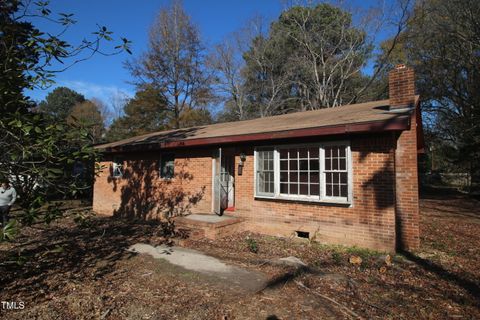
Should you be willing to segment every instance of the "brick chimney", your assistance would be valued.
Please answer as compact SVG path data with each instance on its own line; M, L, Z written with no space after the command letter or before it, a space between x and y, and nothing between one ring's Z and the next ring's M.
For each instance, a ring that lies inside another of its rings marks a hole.
M402 64L395 67L389 74L389 88L390 110L395 110L413 107L415 99L415 88L414 69L409 68Z
M414 71L404 65L397 65L389 74L389 88L390 110L400 112L409 111L410 123L410 128L399 133L397 137L397 142L395 152L395 192L396 196L395 205L396 243L398 250L414 250L419 248L420 244L418 180L417 157L417 115L418 111L415 107L415 94Z

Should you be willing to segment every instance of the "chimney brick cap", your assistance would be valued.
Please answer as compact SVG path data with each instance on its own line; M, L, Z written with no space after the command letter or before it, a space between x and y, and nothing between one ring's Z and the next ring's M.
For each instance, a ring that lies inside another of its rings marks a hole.
M406 65L404 64L397 64L394 69L396 70L400 70L407 69Z

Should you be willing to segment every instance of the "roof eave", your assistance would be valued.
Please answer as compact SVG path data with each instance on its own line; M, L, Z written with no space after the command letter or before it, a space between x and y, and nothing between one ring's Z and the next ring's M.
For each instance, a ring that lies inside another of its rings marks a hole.
M215 137L190 139L175 141L164 141L159 143L141 144L134 144L104 148L99 150L105 152L112 153L129 151L150 150L190 147L198 147L212 145L216 145L235 144L256 141L263 141L285 139L308 137L336 135L366 133L390 131L401 131L410 129L410 121L409 116L400 116L389 120L347 124L320 127L288 130L262 133L256 133Z

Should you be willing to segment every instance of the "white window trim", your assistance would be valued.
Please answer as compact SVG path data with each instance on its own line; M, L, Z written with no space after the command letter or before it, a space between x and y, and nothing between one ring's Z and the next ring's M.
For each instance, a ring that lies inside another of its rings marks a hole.
M254 191L255 197L262 198L273 199L277 193L277 184L276 186L277 174L279 177L279 171L275 170L277 158L276 152L274 147L259 147L254 149ZM269 151L273 148L274 154L274 191L273 195L271 195L267 193L261 193L257 191L257 165L258 151Z
M327 202L332 202L349 204L351 202L353 185L352 184L353 180L351 179L353 175L352 172L350 143L347 141L343 141L339 142L326 142L321 145L320 154L320 183L321 189L320 191L322 199ZM332 146L336 146L339 145L346 145L347 147L346 155L347 159L347 174L348 178L347 185L348 186L347 197L330 197L326 196L325 171L324 167L325 165L325 161L324 147Z
M174 153L170 153L166 152L165 154L173 155L174 167L174 174L172 178L170 178L162 177L162 156L163 154L160 154L158 168L158 177L163 180L167 181L171 181L175 179L175 160L176 158Z
M337 141L302 144L296 144L276 145L257 147L254 150L254 197L261 199L273 199L295 201L315 202L317 203L336 204L353 206L353 171L350 141L346 140L341 140ZM294 195L290 195L280 194L280 163L279 148L300 148L302 147L319 147L319 171L320 175L319 180L320 196ZM335 146L337 145L345 145L346 147L348 182L348 197L326 197L325 192L326 188L324 175L326 174L324 169L325 163L324 147ZM272 195L264 194L257 192L257 167L258 151L273 149L274 153L274 192Z
M115 156L114 155L112 162L112 172L111 177L115 179L119 179L123 177L124 172L124 162L123 158ZM120 167L120 175L116 175L115 172L118 167ZM120 163L121 161L121 165Z

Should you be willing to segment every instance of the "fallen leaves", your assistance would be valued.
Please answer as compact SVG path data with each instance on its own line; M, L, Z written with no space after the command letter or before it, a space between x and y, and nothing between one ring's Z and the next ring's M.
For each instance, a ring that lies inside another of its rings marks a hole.
M361 257L357 256L352 256L349 258L349 262L354 265L361 265L363 260L362 259Z
M390 255L386 255L385 260L384 260L386 265L389 266L393 265L392 264L392 257Z
M122 249L134 242L162 242L170 240L158 234L158 230L153 226L110 220L94 220L88 230L75 230L75 224L66 221L54 228L32 228L21 238L26 244L21 254L29 257L23 266L4 266L0 273L1 295L25 301L27 308L22 311L10 313L9 319L72 319L77 318L134 319L232 319L267 318L272 315L282 318L297 318L308 319L353 317L344 306L360 317L367 319L397 318L401 319L444 318L480 318L480 304L470 290L480 287L480 221L475 212L480 205L469 200L431 199L422 201L422 250L412 254L416 261L389 254L365 254L315 244L307 245L273 237L243 234L217 240L183 241L182 245L210 254L228 263L263 272L273 279L282 279L281 285L257 294L244 294L224 286L219 282L176 270L153 259L128 254ZM292 278L282 278L291 268L264 262L292 255L308 264L308 270L291 274ZM260 250L256 254L249 251L245 244L246 235L254 238ZM0 260L6 258L6 252L19 244L0 244ZM333 299L338 305L318 295Z

